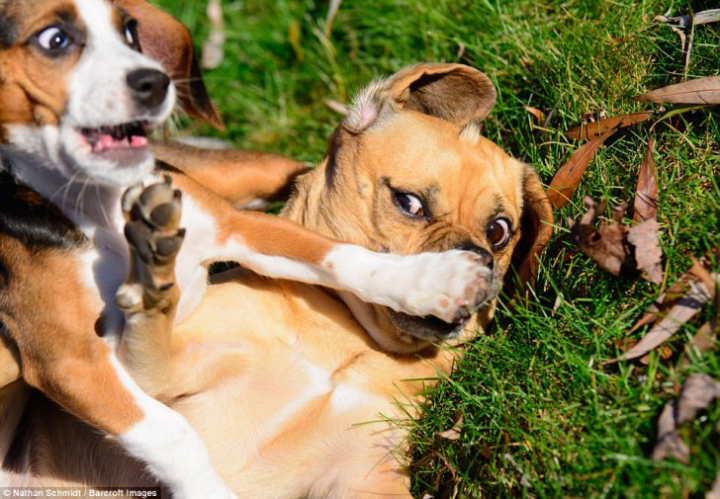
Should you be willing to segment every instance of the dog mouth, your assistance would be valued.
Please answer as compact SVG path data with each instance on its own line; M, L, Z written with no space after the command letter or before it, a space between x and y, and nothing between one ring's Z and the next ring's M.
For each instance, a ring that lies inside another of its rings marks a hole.
M103 155L117 151L146 149L149 143L148 139L149 123L142 121L136 121L117 125L107 126L103 126L96 128L82 128L78 130L90 147L93 154Z
M446 322L433 316L418 317L395 311L390 308L386 309L389 318L394 325L403 333L416 338L427 340L445 340L457 338L461 334L468 323L471 317L470 315L462 317L451 323Z

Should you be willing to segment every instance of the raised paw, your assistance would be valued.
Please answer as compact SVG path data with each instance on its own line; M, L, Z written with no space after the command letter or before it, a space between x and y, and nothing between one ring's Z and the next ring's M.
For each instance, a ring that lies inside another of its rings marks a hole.
M409 286L405 286L406 295L401 302L403 312L418 316L433 315L448 323L457 322L467 317L485 303L495 297L498 287L494 281L492 269L481 255L468 251L452 250L441 253L424 253L405 258L415 258L416 274L410 277Z
M117 302L120 307L127 310L135 308L141 305L145 308L157 306L174 284L174 271L175 259L181 247L185 232L179 225L181 216L181 192L173 189L169 177L165 177L164 182L150 185L146 187L136 186L127 190L122 199L122 206L126 221L125 233L130 249L131 267L128 277L118 293Z

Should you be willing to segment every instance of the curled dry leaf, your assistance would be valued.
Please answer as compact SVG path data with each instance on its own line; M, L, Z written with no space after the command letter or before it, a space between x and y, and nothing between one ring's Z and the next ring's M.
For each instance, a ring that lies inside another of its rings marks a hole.
M571 236L577 243L582 251L591 258L601 267L616 276L630 276L640 269L642 278L657 284L662 283L661 251L658 242L659 225L654 218L632 227L628 227L622 223L625 207L614 207L613 212L613 220L608 223L602 222L597 228L592 225L594 220L605 210L603 205L597 206L589 197L583 200L589 209L578 223L571 221Z
M687 378L682 388L675 413L676 415L677 424L680 425L695 418L697 412L706 408L715 400L720 398L720 383L711 378L710 376L702 374L693 374Z
M690 15L678 16L674 17L658 16L654 17L656 21L667 23L674 23L677 28L685 28L692 25L696 25L707 24L720 21L720 9L709 9Z
M565 136L573 140L590 140L600 136L609 130L614 129L626 128L651 119L655 113L651 111L640 112L608 118L588 123L584 123L571 128L565 132Z
M678 435L677 430L682 424L695 418L698 411L706 409L713 401L720 398L720 383L705 374L695 374L688 377L682 387L680 395L676 401L671 401L666 404L660 417L658 423L657 441L651 457L655 460L662 460L669 456L675 457L678 461L687 464L689 456L689 448Z
M542 124L545 120L545 114L540 110L536 108L528 106L524 107L528 113L529 113L536 118L537 122Z
M702 280L703 273L707 273L710 263L708 257L702 257L699 261L692 258L693 264L691 268L685 272L671 285L669 289L662 294L648 307L643 316L626 334L630 334L642 327L652 323L661 317L681 299L685 296L690 288L690 282L698 279Z
M613 220L608 223L602 222L597 229L592 225L597 216L604 212L605 204L596 205L592 199L585 197L584 202L589 209L578 223L571 223L571 235L583 252L591 258L602 268L616 276L632 272L635 267L631 249L627 239L628 227L622 224L622 218L625 212L625 207L617 207L613 209Z
M645 156L639 174L634 203L634 221L641 222L656 217L657 213L658 197L657 171L654 159L654 146L655 140L652 134L649 139Z
M676 401L670 401L665 406L658 421L657 441L652 454L652 459L657 461L666 459L670 455L682 463L687 464L689 459L690 449L682 440L677 433L677 425L675 417L675 413Z
M712 489L706 494L705 499L720 499L720 473L719 471L714 482Z
M693 104L698 105L711 105L720 104L720 76L715 76L703 78L695 79L677 84L664 87L644 94L636 98L636 100L647 101L658 103Z
M697 314L704 303L708 301L709 297L709 293L703 284L699 282L691 283L691 288L687 295L674 306L670 310L659 322L655 324L645 336L634 346L622 355L614 359L603 362L603 364L608 364L626 360L634 359L643 356L666 341L684 324Z
M658 234L660 226L656 219L653 217L629 229L627 235L628 242L635 247L634 253L638 268L641 272L642 277L646 280L655 284L661 284L663 279L663 272L661 263L662 255L662 251L659 246Z
M464 416L460 415L457 420L453 427L449 429L439 433L438 434L439 437L450 440L456 440L460 438L462 428L463 424L463 417Z
M578 185L590 162L601 145L612 135L617 131L617 128L612 128L580 147L570 158L564 166L560 168L553 178L548 188L547 195L556 209L562 208L568 204L573 192Z
M639 323L656 323L645 336L622 355L614 359L603 362L603 365L642 357L666 341L684 324L697 314L704 303L712 299L715 295L714 285L708 288L699 275L708 271L702 264L694 260L693 267L680 278L668 291L652 304ZM718 274L711 274L711 278L717 282ZM632 329L637 329L637 324ZM669 307L669 311L664 311Z

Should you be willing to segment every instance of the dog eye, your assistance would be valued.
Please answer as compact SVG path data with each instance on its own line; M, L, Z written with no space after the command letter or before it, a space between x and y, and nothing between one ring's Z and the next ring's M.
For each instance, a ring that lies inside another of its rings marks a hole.
M498 218L491 222L486 231L486 239L495 249L499 249L505 245L509 241L510 235L510 221L505 218Z
M128 20L125 26L125 34L126 40L131 47L138 47L138 38L137 34L138 22L133 19Z
M72 41L69 35L61 29L55 26L52 26L41 31L37 36L37 42L40 47L48 51L58 51L68 47Z
M400 192L393 192L393 198L396 205L406 214L414 218L426 218L426 212L422 202L419 197L413 194Z

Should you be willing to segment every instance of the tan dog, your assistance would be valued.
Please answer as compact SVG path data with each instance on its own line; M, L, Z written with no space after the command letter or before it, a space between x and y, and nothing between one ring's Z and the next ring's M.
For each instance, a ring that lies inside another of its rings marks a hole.
M316 170L302 177L284 215L321 233L378 249L406 254L462 247L476 251L492 271L492 278L484 289L485 303L473 322L450 325L431 319L414 319L319 287L267 279L240 269L221 275L217 284L210 287L200 307L173 330L157 330L153 348L140 349L132 372L148 392L185 416L201 435L221 476L239 496L268 498L409 497L409 480L403 452L407 444L402 426L387 421L415 414L422 390L442 373L448 374L458 352L434 346L435 342L466 340L491 319L496 296L512 261L529 267L550 236L552 211L534 171L513 159L479 133L473 121L486 115L495 101L491 83L482 73L461 65L419 65L372 86L359 97L351 114L333 135L328 156ZM107 485L142 485L134 464L121 458L101 439L38 396L29 405L6 465L42 486L76 484ZM132 313L129 320L145 332L168 308ZM77 458L87 455L105 457L90 464ZM173 296L165 296L164 305L172 308ZM130 328L131 341L144 341ZM137 284L133 275L126 284Z
M146 133L162 125L174 109L177 95L197 95L197 80L182 80L176 88L167 66L192 74L191 47L187 36L178 38L181 49L173 48L176 39L172 21L143 0L0 0L0 321L3 344L10 349L26 383L40 390L69 412L111 437L128 454L142 460L151 474L171 488L175 498L233 497L213 467L201 440L184 418L142 391L160 371L151 369L145 360L151 351L163 358L167 346L153 328L171 328L176 308L163 309L162 320L142 334L142 327L129 322L135 334L123 335L125 313L164 307L181 290L176 316L187 316L200 301L207 283L207 267L214 261L236 261L260 274L312 283L351 292L363 300L383 304L400 313L435 316L448 322L469 315L484 299L489 270L479 257L467 251L401 256L373 252L315 234L285 219L240 211L187 176L173 171L174 182L184 193L183 225L188 235L180 249L184 233L178 230L180 194L161 182ZM22 403L0 416L0 452L8 449L9 436ZM212 107L202 100L185 101L191 111L212 120ZM177 56L171 64L148 56L166 50ZM116 303L116 293L129 271L136 281L123 288L121 299ZM2 387L19 373L3 368ZM169 279L176 256L177 286ZM284 162L279 171L293 170L294 164ZM2 473L0 483L15 479ZM132 243L131 253L122 232Z

